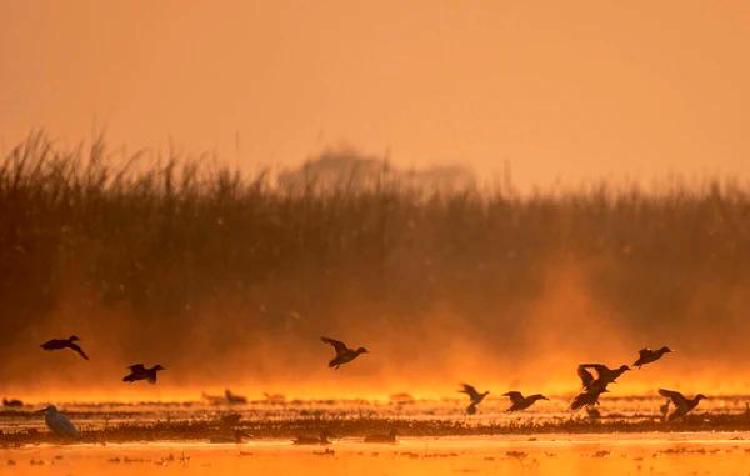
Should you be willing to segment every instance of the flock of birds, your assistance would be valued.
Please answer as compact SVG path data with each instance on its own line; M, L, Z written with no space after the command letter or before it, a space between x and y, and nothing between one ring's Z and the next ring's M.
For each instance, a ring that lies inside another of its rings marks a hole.
M622 365L616 368L611 368L602 364L580 364L577 369L577 374L581 381L582 389L574 398L570 405L570 409L574 411L585 407L591 416L598 416L598 412L595 408L602 394L609 391L607 387L612 384L623 374L632 368L627 365ZM668 399L660 408L668 421L682 418L695 408L706 396L702 394L696 394L692 399L685 397L681 392L665 389L659 389L659 394ZM536 394L525 396L520 391L509 391L502 395L510 398L511 405L506 411L511 412L525 410L539 400L549 400L544 395ZM632 366L638 367L655 362L672 350L668 347L664 346L654 350L646 348L639 351L639 357ZM466 413L470 415L475 414L477 406L491 392L487 391L480 393L472 386L465 383L460 391L469 397L470 402L466 409ZM670 404L674 406L674 410L669 414Z
M570 409L574 411L586 407L591 413L595 413L594 407L599 404L599 399L603 393L608 392L607 387L618 379L623 374L632 368L626 364L613 369L603 364L580 364L577 369L577 374L582 384L582 390L571 402ZM679 392L673 390L659 389L659 394L668 399L661 408L668 422L685 416L697 406L706 396L699 393L691 399L687 398ZM338 369L341 365L350 362L362 354L369 352L363 346L356 349L349 348L344 342L326 337L321 337L322 341L333 346L336 354L334 358L329 362L329 366ZM511 412L526 410L539 400L549 400L545 395L535 394L525 396L519 391L513 390L502 394L510 399L511 405L506 411ZM638 359L632 364L635 368L655 362L671 351L670 347L664 346L654 350L647 348L640 350ZM470 400L466 410L467 415L475 414L478 406L490 392L486 391L480 393L473 385L463 384L463 389L458 391L467 395ZM674 406L674 410L669 414L670 403Z
M625 372L631 370L631 366L625 365L612 369L602 364L582 364L576 369L583 388L571 403L570 409L574 411L585 407L591 414L597 414L595 407L603 393L608 392L607 387L618 379ZM660 389L658 393L668 399L661 408L668 421L683 417L697 406L704 397L701 393L690 399L675 390ZM45 414L45 422L49 429L59 436L75 438L79 437L79 431L72 422L52 404L39 412ZM364 347L350 348L342 341L323 336L320 341L333 347L335 355L328 365L335 370L369 351ZM157 372L167 370L160 364L149 367L139 363L128 366L129 373L121 379L126 382L146 381L154 385L157 380ZM540 400L549 400L542 394L523 395L520 391L513 390L502 394L510 399L511 405L506 411L511 412L526 410ZM79 344L80 338L73 335L66 339L51 339L40 346L45 350L50 351L69 349L75 352L84 360L90 360ZM490 392L486 391L480 393L473 385L463 384L463 389L458 391L465 394L469 397L469 405L465 408L468 415L475 414L478 406ZM639 351L639 357L632 366L638 367L655 362L672 350L668 346L653 350L647 348ZM327 439L325 434L313 438L316 444L324 444ZM383 442L395 439L395 433L381 436ZM298 444L309 444L303 436L294 442ZM669 414L670 403L676 408Z

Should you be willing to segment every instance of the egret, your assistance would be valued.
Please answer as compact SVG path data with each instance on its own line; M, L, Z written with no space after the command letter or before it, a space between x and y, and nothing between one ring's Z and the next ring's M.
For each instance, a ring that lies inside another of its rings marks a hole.
M56 407L53 405L49 405L39 413L44 413L46 426L56 435L68 438L79 438L80 434L78 430L72 422L63 414L57 411Z
M361 346L356 349L349 349L344 342L326 337L321 337L322 342L333 346L336 354L334 358L329 363L329 367L333 367L337 369L342 365L351 361L358 357L361 354L369 352L366 348Z

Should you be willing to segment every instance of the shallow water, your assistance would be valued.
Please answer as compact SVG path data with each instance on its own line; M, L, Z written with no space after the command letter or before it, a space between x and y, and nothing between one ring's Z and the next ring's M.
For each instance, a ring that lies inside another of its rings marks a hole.
M279 420L330 419L353 419L370 418L403 421L459 421L467 425L494 424L505 425L523 422L552 423L584 416L584 412L571 413L568 409L570 397L551 397L551 401L542 401L521 413L506 413L509 403L505 397L492 397L483 402L477 415L465 417L465 399L420 400L410 404L398 405L380 401L358 400L354 401L336 400L323 401L301 400L277 404L255 401L239 405L212 405L202 401L125 403L117 402L106 403L54 402L84 430L101 430L108 424L145 424L156 421L208 421L229 413L240 415L243 422L249 423ZM615 398L602 398L600 409L603 421L660 418L659 407L665 399L658 397L632 396ZM0 430L44 429L43 419L31 412L46 405L45 401L18 408L0 408ZM750 396L715 397L702 402L693 414L740 415L747 413L746 402L750 402Z
M337 439L331 446L293 446L289 440L258 440L243 444L161 443L109 445L42 445L0 449L0 475L37 475L58 474L75 476L124 475L199 475L298 474L327 476L424 475L435 476L469 474L590 475L669 474L748 474L750 470L750 433L671 433L667 434L591 435L580 436L548 435L543 437L429 438L403 438L396 444L370 444L354 438Z

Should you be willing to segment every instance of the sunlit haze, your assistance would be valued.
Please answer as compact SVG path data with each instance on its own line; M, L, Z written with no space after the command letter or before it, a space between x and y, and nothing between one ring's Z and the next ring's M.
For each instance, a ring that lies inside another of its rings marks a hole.
M190 152L216 151L225 161L245 167L294 165L329 145L347 144L406 166L461 162L488 176L500 175L508 163L519 186L544 186L561 181L575 184L588 179L648 179L676 174L689 177L706 175L747 176L750 150L750 63L745 59L750 42L750 4L740 0L714 2L682 1L461 2L453 1L288 1L4 1L0 2L0 141L7 150L34 128L43 127L61 143L75 144L103 129L114 146L166 148L169 144Z

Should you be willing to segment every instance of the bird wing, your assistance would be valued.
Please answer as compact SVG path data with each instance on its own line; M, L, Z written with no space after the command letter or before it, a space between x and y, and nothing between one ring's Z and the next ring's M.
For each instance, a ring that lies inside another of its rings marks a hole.
M577 369L577 374L581 380L582 383L585 389L586 388L590 387L595 380L593 375L587 370L586 365L579 365Z
M509 391L502 395L509 397L512 403L519 403L523 401L524 401L524 399L522 393L518 391Z
M644 348L639 351L639 360L647 357L654 352L652 350L648 348Z
M592 369L596 371L597 373L597 377L601 379L603 375L611 371L610 370L606 365L600 364L585 364L584 367Z
M474 400L480 397L480 396L477 390L472 386L467 384L463 384L463 390L458 391L466 394L472 399L470 400Z
M571 407L570 405L571 410L577 410L585 405L586 401L588 395L585 393L581 393L574 398L573 402L571 402Z
M333 346L337 354L340 354L348 350L348 349L344 342L323 336L321 337L321 341L328 344Z
M142 364L136 364L126 367L133 373L141 373L146 371L145 366Z
M663 389L659 389L659 394L670 399L674 404L677 408L682 409L687 408L688 404L686 399L680 392L669 390Z
M76 352L85 360L90 360L89 358L79 345L75 344L76 343L71 343L69 346L72 350Z

